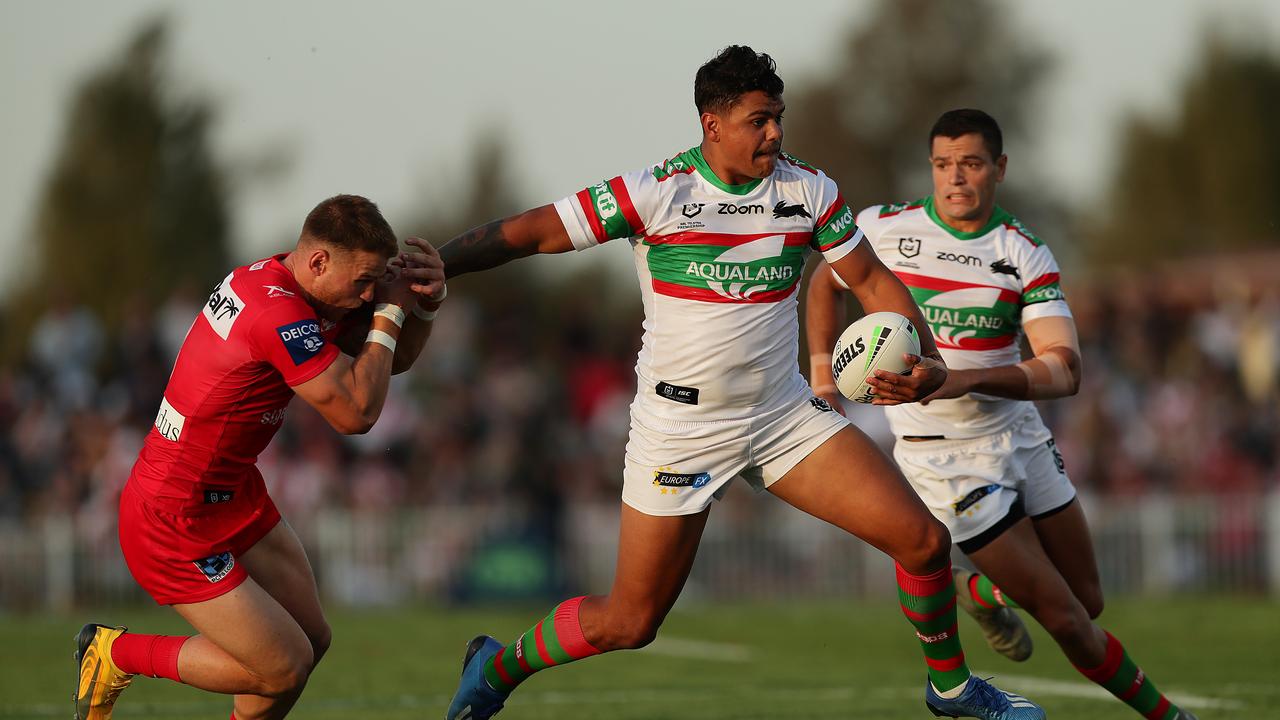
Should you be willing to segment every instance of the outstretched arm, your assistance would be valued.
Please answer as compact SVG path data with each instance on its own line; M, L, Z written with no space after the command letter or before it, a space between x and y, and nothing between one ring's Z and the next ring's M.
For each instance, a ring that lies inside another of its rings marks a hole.
M491 222L465 232L446 243L439 250L448 277L455 277L461 274L489 269L515 259L538 253L560 253L572 250L573 246L554 205L545 205L514 216Z

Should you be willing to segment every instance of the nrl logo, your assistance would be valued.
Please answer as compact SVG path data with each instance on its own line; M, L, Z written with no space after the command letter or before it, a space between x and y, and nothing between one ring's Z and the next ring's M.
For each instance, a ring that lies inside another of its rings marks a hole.
M688 218L693 218L699 214L706 203L684 203L682 210L682 215Z
M922 240L915 238L899 238L898 250L900 254L907 258L913 258L919 255L922 244Z

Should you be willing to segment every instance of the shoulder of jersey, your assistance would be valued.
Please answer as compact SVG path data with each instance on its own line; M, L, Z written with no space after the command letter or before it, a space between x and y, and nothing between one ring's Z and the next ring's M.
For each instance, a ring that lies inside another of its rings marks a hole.
M1032 248L1038 248L1044 245L1044 242L1024 225L1021 221L1006 211L1001 210L1003 214L1002 223L1006 230L1020 237L1030 244Z
M268 258L243 267L236 274L237 284L253 297L245 300L263 301L267 304L304 302L291 283L285 282L279 277L270 264L272 259Z
M684 151L652 167L652 174L654 179L660 182L676 177L690 174L696 171L694 165L685 157L688 151Z
M864 216L869 220L885 220L905 215L909 215L917 211L923 211L926 198L904 202L871 206L863 210L860 216Z
M916 211L922 211L924 204L924 199L914 201L889 204L872 205L861 210L856 216L855 223L874 239L883 223L889 223L896 219L911 217Z
M786 170L790 170L804 176L817 176L824 173L811 164L797 158L783 151L780 155L780 161L777 167Z

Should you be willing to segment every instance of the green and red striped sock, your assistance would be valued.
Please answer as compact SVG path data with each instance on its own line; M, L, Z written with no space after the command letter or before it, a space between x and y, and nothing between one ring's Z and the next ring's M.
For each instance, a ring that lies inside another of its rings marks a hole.
M903 613L914 626L924 652L930 680L937 691L946 692L966 683L971 674L965 660L958 634L955 595L950 561L944 568L925 576L912 575L903 569L901 565L896 565L898 593Z
M1075 667L1079 672L1092 681L1100 685L1149 720L1172 720L1179 715L1179 708L1168 700L1145 675L1143 671L1133 662L1119 641L1106 631L1107 643L1105 659L1102 664L1094 668Z
M990 609L1001 606L1018 609L1022 608L1017 602L1007 596L986 576L980 573L975 573L968 578L968 590L971 597L979 606Z
M601 652L585 640L579 620L579 609L585 595L562 602L545 618L487 661L482 671L491 687L501 692L508 693L535 672L595 655Z

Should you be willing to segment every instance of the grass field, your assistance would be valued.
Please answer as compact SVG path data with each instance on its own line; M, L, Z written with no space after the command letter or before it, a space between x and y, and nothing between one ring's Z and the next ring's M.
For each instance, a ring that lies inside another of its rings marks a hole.
M674 610L656 644L646 650L604 656L541 674L520 688L501 715L504 720L582 718L637 719L932 718L922 704L923 664L909 626L889 601L878 606L833 604L694 606ZM516 610L407 609L330 613L336 641L291 717L339 720L351 718L409 719L440 718L453 691L465 642L481 630L508 640L546 612L545 607ZM1207 720L1215 718L1280 718L1280 613L1276 603L1260 599L1188 598L1158 602L1117 601L1107 608L1104 625L1120 638L1160 688ZM0 676L0 718L68 718L74 681L71 638L85 619L127 624L139 631L184 634L186 626L170 611L157 609L88 613L83 617L0 616L0 638L7 653ZM1036 653L1028 662L1016 665L990 653L967 617L960 622L974 671L1042 703L1050 718L1131 719L1140 717L1077 675L1045 634L1035 627ZM161 680L141 678L121 698L115 718L204 718L226 720L230 700Z

